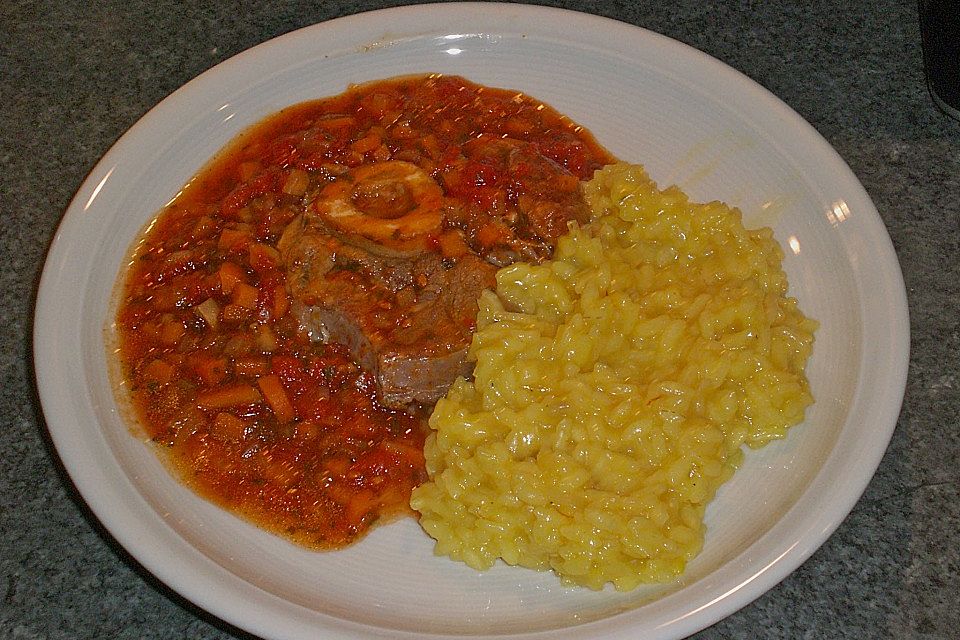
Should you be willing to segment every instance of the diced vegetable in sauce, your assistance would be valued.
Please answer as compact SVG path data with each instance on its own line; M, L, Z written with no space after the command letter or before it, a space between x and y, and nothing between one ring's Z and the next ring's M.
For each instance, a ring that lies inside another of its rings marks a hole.
M563 199L611 157L583 130L547 106L514 91L485 88L459 78L428 76L383 81L355 88L339 96L289 107L249 129L210 163L159 216L136 251L116 318L124 373L139 420L185 482L202 495L264 527L309 547L334 548L353 542L375 522L406 512L411 490L426 478L422 450L429 407L387 408L378 398L375 378L356 363L345 346L312 341L294 315L278 241L283 231L322 190L361 166L397 161L416 166L443 188L444 197L462 204L428 243L446 259L455 260L472 252L494 259L508 249L539 260L551 250L550 242L566 229L549 217ZM355 197L384 198L376 190ZM561 169L544 172L543 161Z

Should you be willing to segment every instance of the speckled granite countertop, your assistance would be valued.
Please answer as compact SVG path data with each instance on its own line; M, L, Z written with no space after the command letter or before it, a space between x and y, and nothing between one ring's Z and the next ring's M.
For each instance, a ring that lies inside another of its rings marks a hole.
M923 83L916 2L903 0L783 2L631 2L605 0L551 3L617 18L681 40L735 67L776 94L817 128L851 166L877 205L900 257L910 302L913 350L904 406L890 448L863 498L829 541L790 577L751 605L695 636L699 638L960 638L960 231L960 124L935 110ZM98 2L9 0L0 5L0 280L0 321L9 332L0 349L2 363L0 457L0 638L231 638L248 636L195 608L146 574L90 517L50 449L33 384L30 337L34 295L46 248L70 199L90 169L120 135L157 102L189 79L244 49L291 30L342 15L398 3L357 0L321 2L173 2L169 0Z

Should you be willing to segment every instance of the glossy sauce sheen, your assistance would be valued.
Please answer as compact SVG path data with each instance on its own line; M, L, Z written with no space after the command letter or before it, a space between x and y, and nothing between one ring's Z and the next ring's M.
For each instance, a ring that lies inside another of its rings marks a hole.
M294 316L277 243L283 230L307 205L310 197L355 167L395 159L415 164L446 186L444 195L493 211L529 194L545 193L559 185L536 183L537 175L515 180L482 154L462 153L467 146L508 138L534 144L541 154L582 180L612 159L589 134L547 106L516 92L482 87L456 77L426 76L397 79L362 85L339 96L291 106L248 129L201 171L159 216L135 249L117 316L122 372L141 425L163 450L180 477L198 493L269 530L314 548L334 548L353 542L375 522L408 511L409 492L426 478L422 451L429 408L389 409L378 404L376 382L340 345L311 342ZM485 229L464 224L459 232L471 240L484 239Z

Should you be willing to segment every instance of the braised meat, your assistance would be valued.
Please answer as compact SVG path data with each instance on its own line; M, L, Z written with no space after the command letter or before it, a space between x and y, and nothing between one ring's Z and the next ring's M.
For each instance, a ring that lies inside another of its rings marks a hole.
M317 339L347 345L351 355L377 378L381 403L387 406L431 405L444 395L457 376L470 374L471 366L466 359L482 290L494 287L496 268L518 261L538 262L550 257L556 241L572 222L584 222L588 216L576 175L542 154L536 144L508 138L480 136L466 143L435 170L436 180L418 165L401 160L372 163L346 171L306 198L305 213L287 226L279 245L294 310L303 326Z
M300 321L317 339L345 344L359 364L373 373L378 381L381 402L388 406L435 403L459 375L469 375L471 369L466 359L478 308L476 303L482 290L494 286L495 267L469 252L455 258L443 255L438 243L428 241L440 233L440 189L432 179L413 165L398 161L364 168L325 189L304 215L289 224L278 244L287 273L287 285Z
M478 309L477 300L483 289L494 286L495 267L471 254L453 262L436 253L427 252L411 257L386 257L351 244L320 226L310 226L300 219L290 225L281 243L288 270L288 286L296 301L293 306L303 325L312 331L317 339L345 344L359 364L376 376L383 405L433 404L444 395L456 377L469 375L471 368L466 358Z

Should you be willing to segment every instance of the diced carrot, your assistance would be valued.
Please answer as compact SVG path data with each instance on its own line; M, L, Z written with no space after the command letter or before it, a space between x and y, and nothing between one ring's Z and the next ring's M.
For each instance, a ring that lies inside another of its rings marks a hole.
M443 173L443 183L447 191L456 190L463 182L462 170L458 168L451 168Z
M163 385L169 383L173 376L175 368L172 365L161 359L155 359L144 368L142 376L145 382L151 382Z
M414 139L420 134L412 127L410 122L406 120L401 120L390 128L390 134L397 139L406 140Z
M228 228L224 228L221 232L218 241L218 248L227 251L240 251L245 249L252 241L252 236L250 232L245 230Z
M230 440L239 441L244 438L246 427L246 423L238 417L229 413L221 412L214 418L211 427L211 433L215 436Z
M278 319L283 317L289 309L289 300L287 296L285 287L282 285L277 285L274 289L274 300L272 312L273 318Z
M463 256L470 252L469 247L459 232L455 230L450 230L441 234L438 238L438 242L441 253L445 257L454 258L458 258Z
M357 523L361 522L367 515L377 507L378 503L378 499L376 493L368 489L362 489L354 492L349 498L347 503L346 516L350 522Z
M250 264L256 271L261 272L276 268L280 263L281 259L280 254L274 247L260 243L255 243L248 246L248 251Z
M237 264L232 262L225 262L221 264L218 272L220 283L221 292L226 295L230 294L238 283L244 282L245 278L245 274L243 268Z
M160 339L161 329L161 325L159 321L155 319L142 323L139 327L138 333L141 338L144 338L150 341L157 341Z
M384 162L390 160L392 156L392 152L389 147L385 144L381 144L373 153L372 157L375 162Z
M565 192L571 192L576 190L579 186L580 181L575 175L567 174L562 174L554 176L554 183L558 191Z
M481 227L477 234L477 239L483 247L491 247L504 238L505 236L504 230L498 225L491 222Z
M250 310L256 309L257 301L259 290L253 286L239 281L234 287L232 291L231 298L234 304Z
M390 109L390 110L383 112L379 119L381 127L388 126L394 123L402 116L402 112L394 109Z
M155 288L152 293L152 298L151 302L154 309L165 311L171 311L175 310L179 307L182 296L180 290L175 283L160 286ZM146 327L145 323L142 328Z
M288 355L276 355L271 358L271 370L280 376L282 380L288 383L298 380L306 374L303 364L298 358Z
M435 160L439 158L441 154L441 149L435 135L431 133L422 138L421 141L422 146L429 156Z
M272 374L258 378L257 383L265 399L270 406L279 422L284 423L288 422L295 417L295 410L277 375Z
M360 153L366 153L374 150L379 147L382 141L379 135L373 132L372 132L352 143L349 147L354 151Z
M528 135L531 131L533 123L526 119L521 117L511 117L502 125L508 134L513 137L522 138Z
M198 395L197 404L203 409L223 409L260 403L263 399L259 391L251 385L246 383L236 383L231 385L224 386L203 392Z
M224 322L242 322L249 319L252 314L252 310L240 305L233 303L231 303L224 306L222 313L222 318Z
M395 441L385 441L381 442L379 446L387 453L402 463L412 466L422 465L424 457L422 448L412 446L403 442Z
M224 358L216 358L204 357L195 365L195 369L201 380L207 386L214 386L219 384L227 377L227 360Z
M350 167L356 167L364 163L364 155L352 150L344 154L342 162Z
M207 274L201 276L200 284L199 285L203 292L208 295L216 293L220 290L221 283L220 280L219 275L218 272Z
M305 193L309 185L310 177L308 173L302 169L295 169L291 170L286 179L282 189L285 194L296 196L300 196Z

